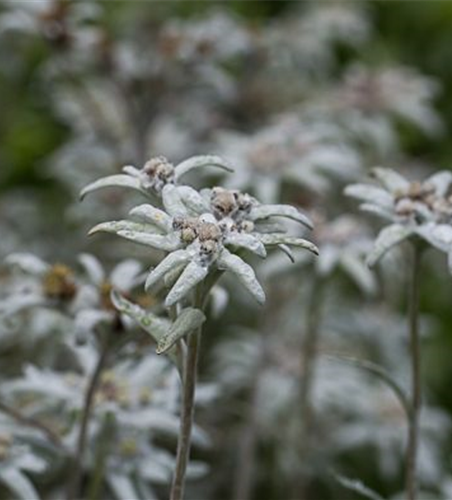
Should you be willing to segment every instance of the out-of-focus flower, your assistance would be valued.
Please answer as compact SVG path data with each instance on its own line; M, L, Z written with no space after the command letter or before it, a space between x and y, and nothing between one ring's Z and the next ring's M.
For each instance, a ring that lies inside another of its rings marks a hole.
M279 198L282 182L295 183L312 191L323 193L329 189L334 179L345 181L355 178L359 171L359 156L349 144L339 128L333 125L318 121L305 122L292 112L281 116L268 126L249 136L243 134L223 132L219 136L220 149L225 156L230 158L235 168L234 172L225 182L225 186L234 186L243 190L252 190L262 201L273 202Z
M113 289L128 295L139 282L138 276L141 271L141 266L138 262L131 259L121 262L112 271L108 277L101 264L93 255L81 254L79 260L85 271L85 275L80 275L74 270L63 264L52 265L31 254L11 254L5 261L9 266L19 268L22 277L17 276L13 286L0 303L0 318L4 321L12 318L22 311L33 309L53 309L62 313L73 321L72 329L77 342L84 342L99 324L107 324L116 329L126 328L130 325L127 320L121 319L110 301L110 293Z
M384 168L374 168L373 173L381 187L374 185L358 184L347 186L345 193L361 201L361 209L376 214L391 223L380 232L376 240L374 247L368 258L369 265L374 265L389 249L405 240L416 237L421 239L436 248L448 254L449 267L452 273L452 199L450 195L450 187L452 183L452 173L447 171L437 172L422 182L416 181L409 181L398 173L390 169Z
M397 150L399 140L396 126L400 123L406 123L426 134L437 135L442 131L442 125L434 106L434 100L438 93L438 84L433 79L420 74L412 68L394 66L375 69L354 63L345 73L342 84L333 88L327 88L319 93L318 97L304 103L303 107L308 116L321 117L340 126L344 134L346 130L356 140L358 145L381 155L385 156Z

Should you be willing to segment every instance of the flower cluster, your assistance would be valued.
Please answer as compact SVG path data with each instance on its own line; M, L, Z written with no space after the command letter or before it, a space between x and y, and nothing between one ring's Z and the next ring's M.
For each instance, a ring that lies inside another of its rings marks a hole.
M374 248L368 257L368 264L373 265L392 247L407 239L415 237L419 238L436 248L448 254L449 267L452 272L452 198L450 192L450 188L452 184L452 174L447 171L437 173L429 177L423 182L415 181L411 182L395 171L385 168L375 168L372 173L381 186L361 184L350 185L346 189L346 194L362 201L361 208L377 215L392 223L381 231L375 243Z
M164 176L159 176L156 169L149 169L149 164L154 168L154 163L148 162L141 172L133 170L135 177L119 176L99 180L84 190L84 194L100 187L115 185L121 185L143 190L143 179L137 176L152 173L150 184L157 193L161 192L164 211L148 203L131 209L130 216L141 221L124 220L101 223L91 230L91 234L100 231L113 233L125 238L169 253L149 274L146 281L146 288L150 288L160 280L171 275L175 281L164 303L169 307L184 299L189 292L215 270L232 272L259 303L265 302L265 294L255 275L253 268L235 253L241 250L248 250L261 257L266 257L266 246L279 246L290 255L289 246L298 246L317 253L315 245L305 239L289 236L281 232L281 226L272 224L272 218L279 216L294 219L311 228L310 220L293 207L284 205L263 205L248 194L222 188L205 189L199 192L188 186L173 185L183 173L194 167L212 163L209 156L186 160L174 168L162 170ZM216 165L228 165L223 160L217 158Z

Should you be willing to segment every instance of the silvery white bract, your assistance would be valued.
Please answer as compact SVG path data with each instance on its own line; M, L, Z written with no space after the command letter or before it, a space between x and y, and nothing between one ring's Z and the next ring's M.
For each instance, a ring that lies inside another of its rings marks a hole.
M35 477L45 473L48 469L50 464L43 453L33 447L31 443L40 443L40 438L39 433L29 429L25 429L17 423L14 419L2 414L0 418L0 484L15 498L22 500L39 500L40 497L28 475L30 473Z
M281 187L283 182L293 183L313 191L323 193L332 187L334 180L350 181L356 177L360 170L360 159L354 148L348 143L346 137L339 128L326 122L313 120L305 121L293 113L286 113L273 120L273 123L259 130L250 136L226 131L219 133L219 146L222 152L234 165L236 171L224 181L226 187L235 186L242 190L253 190L258 198L270 203L280 198Z
M171 276L176 279L165 300L165 305L169 307L181 301L196 286L215 270L232 272L257 301L262 304L265 300L265 294L255 275L253 268L234 252L247 250L261 257L266 257L266 246L279 246L287 251L287 246L301 247L317 253L315 245L304 239L285 235L279 227L276 233L274 227L265 225L275 217L288 217L310 227L310 220L294 208L286 205L263 205L249 195L220 188L199 192L187 186L176 186L171 182L166 182L161 189L164 211L152 205L140 205L129 212L133 220L112 221L99 224L92 229L90 234L100 231L109 232L130 240L169 253L156 268L151 271L146 280L146 288L150 289L158 282ZM180 174L199 164L190 158L173 169ZM226 165L225 160L217 159L217 164ZM102 185L101 179L95 187ZM205 165L205 159L198 163Z
M385 168L374 168L373 173L379 185L365 184L357 184L348 186L345 191L346 194L359 200L361 209L377 215L391 223L380 232L375 242L374 247L368 258L368 263L371 267L392 247L412 237L418 237L434 247L448 254L449 269L452 273L452 199L450 195L450 187L452 183L452 173L447 171L439 172L429 177L424 182L414 181L409 181L401 175L393 170Z
M320 279L325 280L329 278L338 270L349 278L363 292L370 295L376 292L377 286L375 276L369 269L365 262L366 256L372 247L372 241L370 233L360 220L352 216L345 215L328 222L319 218L315 218L315 227L313 233L313 238L319 248L319 256L313 263L314 271ZM262 272L268 278L277 277L284 273L290 273L293 267L288 265L287 261L279 255L273 255L262 266ZM295 266L306 266L312 262L298 254Z

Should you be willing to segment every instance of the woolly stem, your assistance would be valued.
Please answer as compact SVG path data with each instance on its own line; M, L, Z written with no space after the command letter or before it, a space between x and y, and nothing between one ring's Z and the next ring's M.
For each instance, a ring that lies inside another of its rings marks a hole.
M409 302L408 306L409 324L410 358L411 356L411 392L412 390L411 411L408 426L408 443L406 455L406 491L408 500L415 500L417 495L417 470L416 472L419 435L419 418L421 407L421 366L419 332L419 300L421 251L417 245L413 245L413 253L411 267L411 274L409 286Z
M191 438L194 416L194 404L198 365L198 363L202 326L187 337L187 354L183 369L183 384L182 405L176 462L176 466L170 494L170 500L182 500L184 495L186 472L189 459L191 443ZM202 284L197 287L195 295L194 306L198 308L203 309L205 299Z
M301 421L300 420L301 454L301 459L303 470L309 459L310 447L310 434L312 419L312 391L315 378L315 370L318 358L318 346L320 339L320 328L324 295L324 282L321 278L315 277L313 283L307 310L306 329L301 348L301 371L299 404ZM304 469L296 481L296 492L300 498L305 498L306 494L306 473Z
M87 434L89 422L91 415L94 397L100 383L102 374L107 363L109 352L109 346L107 341L102 349L86 393L82 412L80 428L77 443L74 459L74 463L71 476L68 483L67 496L69 500L80 498L80 491L82 471L82 462L86 447Z

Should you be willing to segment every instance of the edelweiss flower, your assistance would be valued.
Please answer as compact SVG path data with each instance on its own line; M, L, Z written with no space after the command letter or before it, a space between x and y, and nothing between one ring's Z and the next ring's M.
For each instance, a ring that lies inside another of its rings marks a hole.
M171 164L164 156L151 158L140 170L133 166L127 166L123 167L123 174L112 175L98 180L90 184L83 189L81 193L82 198L89 193L102 188L109 187L126 187L137 190L148 196L164 196L163 190L165 186L178 185L181 178L189 172L198 168L210 166L214 166L228 171L232 170L230 166L218 156L209 155L205 156L194 156L176 165Z
M384 168L377 168L372 171L382 187L360 184L348 186L345 191L348 195L363 201L360 208L378 215L393 223L381 231L375 243L374 248L368 257L368 264L373 265L392 247L409 238L419 237L436 248L448 254L449 269L452 273L452 197L450 193L450 189L452 182L452 173L447 171L439 172L429 177L423 182L415 181L411 182L393 170Z
M266 246L277 245L290 245L303 247L317 254L316 246L304 239L288 236L280 232L275 232L274 226L265 227L263 223L273 216L283 216L293 218L310 227L310 221L293 207L282 205L261 205L256 199L237 191L230 191L220 188L205 190L201 193L187 186L176 187L167 185L164 190L162 199L165 211L149 205L141 205L131 210L130 215L139 218L141 222L126 220L101 223L91 230L91 234L98 231L110 232L139 243L170 252L168 256L149 274L146 283L146 288L150 288L161 279L174 274L176 270L182 271L165 300L166 307L173 305L181 300L214 269L232 271L259 303L265 302L265 294L255 275L254 270L240 257L233 253L239 249L249 250L261 257L266 257Z

